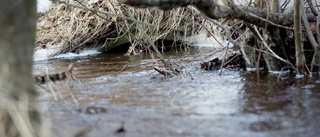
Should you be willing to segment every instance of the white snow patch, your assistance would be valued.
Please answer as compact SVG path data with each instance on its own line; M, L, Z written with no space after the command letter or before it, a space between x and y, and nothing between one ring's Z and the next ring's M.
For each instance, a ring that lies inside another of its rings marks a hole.
M51 1L49 0L37 0L37 11L38 13L42 13L48 11L49 10L51 5Z
M182 41L191 42L192 42L192 46L203 47L221 48L226 46L228 45L228 41L224 39L223 38L221 35L215 34L212 36L207 34L209 33L205 31L202 31L197 34L193 36L186 36L188 37L180 36L178 39ZM233 47L233 46L230 42L229 45L230 48Z
M102 0L89 0L88 2L89 6L91 4L97 3Z
M38 49L40 50L36 50L34 53L33 57L33 61L37 61L48 60L49 57L48 56L53 53L54 49Z

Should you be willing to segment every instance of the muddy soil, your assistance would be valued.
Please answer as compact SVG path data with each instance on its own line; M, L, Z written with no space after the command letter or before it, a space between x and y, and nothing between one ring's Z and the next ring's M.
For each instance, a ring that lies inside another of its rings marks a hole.
M93 137L119 136L132 137L163 137L167 136L182 137L190 136L199 137L211 137L215 136L232 137L236 136L241 137L282 137L286 136L295 137L301 136L308 137L320 136L320 81L319 77L298 79L288 74L261 74L259 81L254 72L234 71L224 70L221 76L218 71L206 71L200 69L200 62L211 58L206 58L212 53L207 50L193 50L186 52L166 52L165 56L172 62L184 67L191 75L187 75L168 78L164 78L152 69L156 62L149 55L133 56L126 56L122 54L110 55L99 55L67 59L60 59L34 62L34 74L42 74L48 72L52 73L65 70L70 63L74 63L74 75L78 80L44 84L38 87L40 99L45 114L52 119L52 137L82 137L86 136ZM56 101L50 89L54 90ZM214 56L222 56L218 54Z

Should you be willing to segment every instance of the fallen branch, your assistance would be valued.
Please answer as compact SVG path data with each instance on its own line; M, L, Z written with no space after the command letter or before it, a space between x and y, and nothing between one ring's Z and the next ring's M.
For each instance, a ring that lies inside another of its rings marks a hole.
M171 77L177 74L175 74L175 73L171 71L166 69L162 69L155 67L154 66L154 70L163 75L166 77Z

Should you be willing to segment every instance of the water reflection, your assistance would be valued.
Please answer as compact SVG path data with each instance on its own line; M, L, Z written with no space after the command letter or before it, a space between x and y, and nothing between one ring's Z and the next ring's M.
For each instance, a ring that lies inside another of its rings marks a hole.
M284 76L280 79L275 75L271 75L263 74L258 81L253 74L243 74L244 80L243 79L244 85L243 89L244 93L243 99L244 103L242 109L242 113L256 118L256 121L248 123L247 129L254 131L263 131L285 133L291 136L309 136L318 135L317 126L319 126L320 119L319 102L320 104L319 92L320 86L316 82L318 78L295 79L293 76Z

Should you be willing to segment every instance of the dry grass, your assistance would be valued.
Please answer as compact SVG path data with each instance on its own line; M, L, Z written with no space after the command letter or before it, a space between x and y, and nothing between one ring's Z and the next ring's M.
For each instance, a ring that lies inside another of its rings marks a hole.
M30 99L28 95L24 94L20 94L18 98L14 98L5 94L1 94L0 99L1 102L0 107L0 136L3 137L11 137L20 136L24 137L45 136L50 136L50 131L51 125L47 117L46 119L42 114L40 115L41 111L39 109L39 105L37 101L34 101L38 99ZM2 91L6 91L4 90L2 89ZM40 122L41 120L41 123L37 123Z
M184 37L193 35L202 29L205 22L198 11L191 7L179 8L169 11L152 10L144 9L137 9L119 3L115 0L100 0L96 3L89 3L89 0L69 0L69 3L78 6L83 6L88 9L95 9L103 12L89 11L84 9L76 8L62 4L55 3L50 11L47 12L42 15L39 15L37 29L37 38L36 42L37 48L44 48L50 45L54 45L59 46L53 55L56 55L67 52L76 52L84 47L93 46L97 46L98 42L104 40L104 44L100 45L107 49L117 42L121 37L125 37L125 41L130 42L132 46L129 51L131 54L135 54L135 47L139 46L144 47L149 47L145 39L150 37L153 42L159 39L179 40ZM191 43L193 41L184 41L187 43Z

